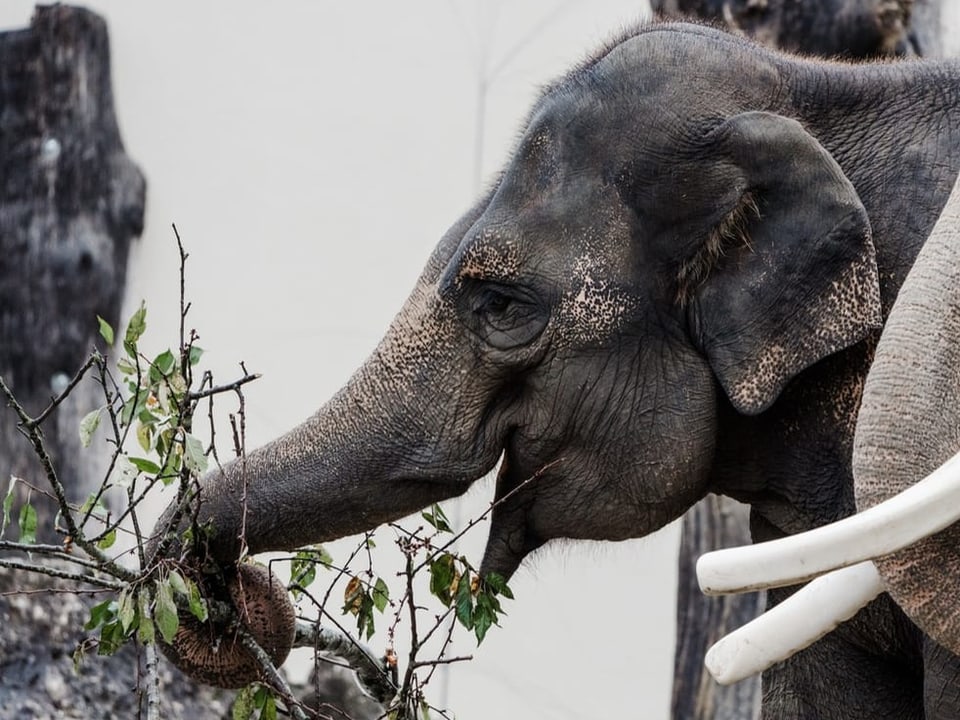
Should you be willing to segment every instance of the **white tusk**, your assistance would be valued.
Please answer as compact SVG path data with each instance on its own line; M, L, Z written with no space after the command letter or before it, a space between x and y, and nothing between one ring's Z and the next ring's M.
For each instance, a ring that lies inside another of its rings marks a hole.
M827 574L816 579L764 614L714 644L706 654L705 665L713 677L721 684L730 684L759 673L810 645L849 618L884 590L883 583L873 563L868 561Z
M707 594L726 594L801 583L832 570L898 551L949 526L960 518L960 452L928 476L895 496L867 510L826 526L773 541L707 553L697 561L697 574L702 591Z

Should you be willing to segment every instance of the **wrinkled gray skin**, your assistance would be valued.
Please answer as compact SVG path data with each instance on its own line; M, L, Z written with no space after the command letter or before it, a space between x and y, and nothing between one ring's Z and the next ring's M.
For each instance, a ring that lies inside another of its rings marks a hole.
M797 60L702 26L645 26L604 48L545 91L532 110L511 160L489 194L448 230L382 342L346 386L303 425L261 449L204 482L200 515L216 524L209 551L223 564L237 558L241 525L251 552L285 549L359 532L463 492L504 455L483 571L510 576L526 554L553 538L623 539L654 532L712 490L752 504L754 537L767 539L829 522L854 511L850 457L860 389L884 315L946 200L960 166L960 68L916 63L852 66ZM765 718L924 718L922 634L885 596L834 633L765 676Z
M940 0L653 0L652 9L664 17L694 17L715 22L767 45L798 53L832 57L860 58L888 56L940 56Z
M960 450L960 186L959 182L936 228L919 255L902 288L887 323L866 382L855 437L854 469L857 506L866 510L912 485ZM955 525L927 540L876 562L892 596L929 635L923 646L925 664L943 667L925 690L928 696L946 698L939 703L945 712L927 717L957 718L960 714L960 666L954 653L960 652L960 605L957 601L957 579L960 575L960 525Z

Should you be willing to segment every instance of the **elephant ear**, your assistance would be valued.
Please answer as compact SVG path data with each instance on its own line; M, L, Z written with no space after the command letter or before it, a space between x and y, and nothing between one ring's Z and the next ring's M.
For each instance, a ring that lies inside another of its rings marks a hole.
M712 251L713 262L693 295L693 330L717 377L733 405L744 414L757 414L770 407L790 379L821 359L857 342L882 324L877 265L868 216L854 188L832 156L795 120L763 112L750 112L731 117L712 133L712 149L739 170L741 178L732 209L711 236L716 242L728 244ZM730 247L730 236L739 240Z

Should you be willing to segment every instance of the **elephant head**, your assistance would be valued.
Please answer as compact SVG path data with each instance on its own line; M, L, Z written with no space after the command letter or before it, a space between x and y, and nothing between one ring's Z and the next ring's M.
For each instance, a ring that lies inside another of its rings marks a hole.
M642 31L599 55L548 89L536 104L510 162L490 193L446 233L405 305L372 355L342 390L302 426L204 480L200 515L213 520L212 552L226 562L238 556L241 526L250 552L288 548L361 531L460 493L504 457L496 493L511 498L496 509L483 569L510 575L524 555L553 537L615 539L645 535L672 520L705 493L714 440L719 392L741 413L756 414L771 406L786 383L809 365L862 339L880 324L877 270L868 218L855 190L831 155L793 118L752 109L768 105L777 78L759 63L750 93L736 98L723 84L728 69L718 61L707 65L694 93L679 80L693 52L730 53L730 38L702 29L691 33L692 43L670 43L678 33L670 29ZM635 72L655 60L658 74Z

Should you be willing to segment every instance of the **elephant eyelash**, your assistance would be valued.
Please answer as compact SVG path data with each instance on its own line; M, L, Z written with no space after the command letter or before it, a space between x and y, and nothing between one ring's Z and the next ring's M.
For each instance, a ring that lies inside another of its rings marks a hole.
M730 248L745 247L752 250L748 229L749 221L760 217L759 205L753 193L747 191L741 196L737 205L710 232L705 242L692 257L682 263L677 273L676 280L677 285L676 302L682 308L686 307L696 291L706 280L712 270Z

